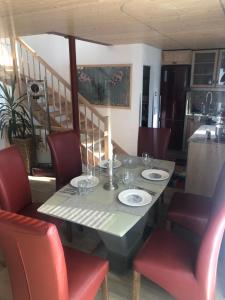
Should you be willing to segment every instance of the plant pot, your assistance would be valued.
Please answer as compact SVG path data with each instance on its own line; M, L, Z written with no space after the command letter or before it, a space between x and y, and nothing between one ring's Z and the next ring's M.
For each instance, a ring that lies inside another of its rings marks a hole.
M32 137L28 137L24 139L20 138L15 138L14 136L13 141L13 143L19 150L23 158L27 173L30 174L31 174L32 169L32 165L33 167L35 163L35 151Z

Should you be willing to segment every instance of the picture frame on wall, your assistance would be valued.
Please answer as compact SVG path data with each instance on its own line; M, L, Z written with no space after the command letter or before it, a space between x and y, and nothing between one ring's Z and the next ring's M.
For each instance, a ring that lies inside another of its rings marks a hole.
M125 64L127 65L81 65L77 66L78 80L78 91L82 96L88 100L90 104L109 107L118 108L130 108L130 97L131 75L131 65Z

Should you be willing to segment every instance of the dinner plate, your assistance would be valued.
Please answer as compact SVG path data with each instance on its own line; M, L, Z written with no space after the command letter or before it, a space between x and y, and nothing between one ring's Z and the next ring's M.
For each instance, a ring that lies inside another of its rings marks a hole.
M146 169L148 170L144 170L141 174L144 178L149 180L158 181L165 180L169 178L169 173L163 170L155 169Z
M90 177L86 175L83 175L76 177L71 180L70 183L72 186L77 187L78 187L78 182L82 180L86 180L87 182L87 188L92 188L98 185L99 181L99 179L98 178L94 176Z
M99 164L100 167L103 168L108 168L109 162L108 160L102 160ZM114 160L116 161L113 161L113 168L117 168L121 166L122 163L118 160Z
M120 193L119 192L118 198L120 202L126 205L131 206L135 206L135 207L139 206L143 206L148 204L151 203L152 200L152 196L147 192L143 190L135 189L127 189L129 190L125 190Z

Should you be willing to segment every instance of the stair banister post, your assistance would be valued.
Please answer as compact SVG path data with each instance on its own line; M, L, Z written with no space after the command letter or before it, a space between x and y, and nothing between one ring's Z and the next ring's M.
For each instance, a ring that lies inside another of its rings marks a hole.
M80 136L79 121L79 112L78 93L77 75L76 56L76 41L74 37L72 36L68 36L69 46L70 67L71 90L72 107L73 113L73 127L75 131L76 131L78 136Z
M15 38L11 36L10 39L11 54L12 58L13 66L13 72L16 79L16 81L18 84L18 90L20 96L21 94L21 85L19 73L18 64L17 55L16 46L16 42Z

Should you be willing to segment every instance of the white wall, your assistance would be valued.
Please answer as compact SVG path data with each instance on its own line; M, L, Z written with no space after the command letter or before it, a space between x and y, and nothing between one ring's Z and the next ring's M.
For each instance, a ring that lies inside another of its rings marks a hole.
M112 131L112 138L123 148L129 153L135 155L137 150L137 141L139 122L139 112L142 89L142 81L143 65L151 65L150 92L150 117L151 115L151 105L153 102L155 92L156 93L155 97L158 101L161 63L161 50L142 44L136 44L113 46L104 46L81 41L77 41L76 45L77 53L77 64L81 65L100 64L132 64L131 89L131 105L130 109L109 108L97 108L104 115L111 115ZM48 35L40 35L42 36L22 37L30 46L36 50L41 57L45 60L61 75L67 80L69 81L69 61L67 40L61 37ZM149 120L149 125L151 124L151 120Z
M39 35L22 37L23 40L37 52L39 56L40 56L52 67L64 78L69 82L69 59L68 40L62 37L53 35L43 34L44 35Z

